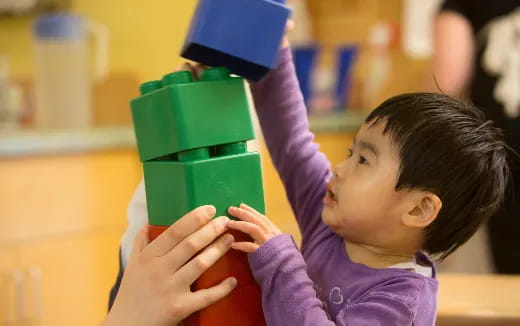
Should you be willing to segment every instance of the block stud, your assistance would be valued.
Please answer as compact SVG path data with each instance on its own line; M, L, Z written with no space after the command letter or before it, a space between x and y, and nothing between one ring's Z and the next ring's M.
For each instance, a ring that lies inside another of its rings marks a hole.
M184 151L178 153L178 157L179 161L184 162L202 160L209 159L210 157L210 153L209 148L199 148L195 149Z
M244 142L236 142L238 143L233 143L220 145L216 147L216 155L219 156L233 155L245 153L247 152L247 144Z
M228 69L224 67L214 67L216 68L211 68L204 71L202 74L201 80L204 81L213 81L224 80L230 78L230 74L229 69Z
M193 81L193 77L191 72L189 71L179 71L177 72L171 73L164 76L162 80L162 83L164 87L171 85L179 84L190 83Z
M155 80L154 81L150 81L142 84L140 87L140 91L141 95L144 95L152 92L161 88L162 88L162 84L161 81Z

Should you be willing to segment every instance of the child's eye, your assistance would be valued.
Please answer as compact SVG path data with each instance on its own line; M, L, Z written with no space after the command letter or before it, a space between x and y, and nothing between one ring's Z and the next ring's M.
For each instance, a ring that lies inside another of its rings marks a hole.
M358 163L361 164L368 164L368 162L364 157L360 155L359 158L359 159Z

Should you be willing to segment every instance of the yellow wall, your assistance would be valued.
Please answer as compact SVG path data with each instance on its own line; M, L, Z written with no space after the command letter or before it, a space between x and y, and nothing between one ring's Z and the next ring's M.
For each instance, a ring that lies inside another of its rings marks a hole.
M73 10L106 25L111 31L110 71L131 71L136 73L140 80L156 79L174 68L180 60L178 56L196 1L192 0L112 0L108 1L96 0L72 0ZM1 17L0 22L0 54L7 54L10 60L12 73L16 76L23 76L32 75L33 67L31 28L34 17Z

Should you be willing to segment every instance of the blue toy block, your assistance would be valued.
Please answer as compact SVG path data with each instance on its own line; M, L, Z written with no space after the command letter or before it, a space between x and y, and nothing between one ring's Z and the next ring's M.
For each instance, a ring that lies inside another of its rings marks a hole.
M186 58L210 66L225 66L233 73L254 81L258 81L269 71L276 67L279 49L285 30L286 23L290 13L290 9L284 5L285 0L200 0L192 20L191 26L184 44L181 55Z

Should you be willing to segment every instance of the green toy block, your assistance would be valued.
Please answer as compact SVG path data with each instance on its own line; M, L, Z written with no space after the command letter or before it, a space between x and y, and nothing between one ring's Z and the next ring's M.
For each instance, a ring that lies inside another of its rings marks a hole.
M141 96L131 101L132 114L140 159L146 161L163 158L179 152L197 148L250 140L254 138L254 133L243 79L238 77L231 77L227 68L215 68L204 71L200 81L193 81L191 73L187 71L178 72L166 75L161 81L153 81L141 85Z
M144 171L149 224L154 225L170 225L187 213L197 207L210 204L216 207L216 217L226 215L232 218L227 211L229 207L245 203L255 208L261 213L265 213L265 207L259 154L255 152L245 152L245 143L240 144L231 144L206 148L201 148L179 153L178 161L156 161L144 162Z

